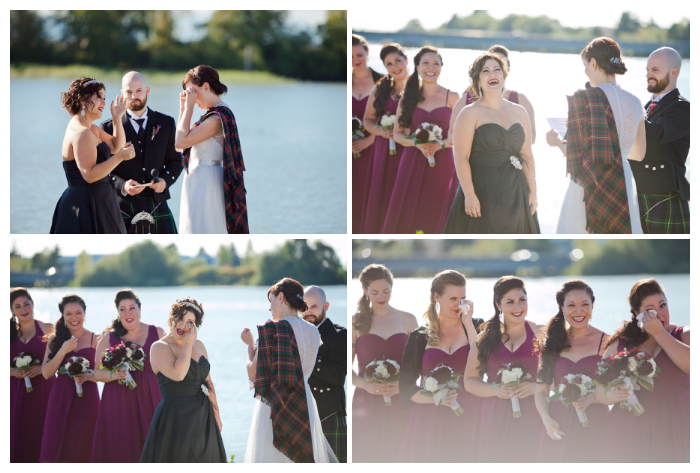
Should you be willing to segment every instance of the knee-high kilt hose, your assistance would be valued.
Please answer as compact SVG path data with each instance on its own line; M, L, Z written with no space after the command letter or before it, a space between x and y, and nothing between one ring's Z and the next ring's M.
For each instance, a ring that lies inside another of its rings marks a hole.
M151 213L155 220L155 228L154 233L159 234L177 234L177 230L174 218L171 211L168 206L166 201L161 202L157 207L154 213L153 209L157 206L155 199L149 196L144 196L136 195L131 202L126 204L122 203L120 206L122 212L121 214L128 233L131 225L131 221L135 215L143 211Z
M681 200L679 195L675 193L657 194L645 194L639 193L638 198L640 209L642 222L645 233L654 234L690 234L690 214L688 201Z
M322 420L321 423L324 434L337 458L340 463L347 463L347 433L346 420L345 416L339 413L335 413L330 416Z

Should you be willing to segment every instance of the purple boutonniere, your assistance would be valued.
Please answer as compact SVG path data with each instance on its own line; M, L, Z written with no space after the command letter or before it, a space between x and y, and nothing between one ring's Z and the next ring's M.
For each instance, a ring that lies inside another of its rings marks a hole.
M157 134L161 128L161 125L157 125L158 126L153 129L151 140L152 138L152 141Z

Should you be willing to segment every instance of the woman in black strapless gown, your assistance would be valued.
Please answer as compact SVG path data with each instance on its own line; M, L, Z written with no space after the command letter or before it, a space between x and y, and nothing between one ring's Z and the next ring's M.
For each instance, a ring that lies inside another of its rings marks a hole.
M500 57L488 53L478 57L470 70L471 84L469 93L482 97L477 102L464 108L455 122L454 138L455 164L460 183L445 226L444 233L459 234L525 234L540 233L536 210L537 206L535 172L535 164L531 149L531 132L528 114L522 106L508 102L501 96L507 69Z
M68 186L57 203L52 222L50 233L54 234L77 233L126 233L115 190L109 181L109 174L121 161L133 158L135 154L132 145L125 146L125 136L121 118L127 109L120 95L111 105L112 118L115 125L114 136L108 134L92 123L102 117L102 111L106 105L104 84L92 78L83 77L72 82L68 92L62 94L62 104L72 116L66 131L63 144L63 167L67 178Z

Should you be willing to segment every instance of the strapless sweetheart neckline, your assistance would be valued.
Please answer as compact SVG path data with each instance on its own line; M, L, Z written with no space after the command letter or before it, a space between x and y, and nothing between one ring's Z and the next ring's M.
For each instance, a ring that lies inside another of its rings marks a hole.
M517 125L523 128L521 124L518 122L512 124L509 128L506 128L501 125L497 123L486 123L479 126L476 130L488 125L494 125L501 128L502 129L507 132Z
M428 350L437 350L443 353L448 356L452 356L454 355L462 349L466 347L468 347L471 345L465 345L455 350L454 352L450 353L447 352L441 349L436 347L432 347L426 348L426 352Z
M358 340L363 337L369 336L373 336L378 338L386 342L392 338L398 335L403 335L407 336L406 334L402 332L398 332L398 333L393 334L387 338L382 337L379 335L370 333L364 334L359 337L358 336Z

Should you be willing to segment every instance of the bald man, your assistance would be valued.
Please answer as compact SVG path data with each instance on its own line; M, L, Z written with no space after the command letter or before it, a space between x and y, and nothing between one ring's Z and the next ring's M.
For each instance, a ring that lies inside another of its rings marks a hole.
M647 116L645 124L646 136L646 153L643 161L630 161L637 187L642 223L645 233L658 234L690 234L690 214L689 210L690 190L689 182L686 178L686 165L690 144L690 102L681 96L676 86L681 67L681 58L677 51L667 46L654 51L649 57L646 66L647 90L653 94L646 106Z
M308 381L317 404L323 432L340 463L347 462L347 438L346 415L345 382L347 371L347 331L344 327L333 324L326 314L330 304L326 299L325 291L317 286L310 286L305 290L304 299L309 309L303 314L304 319L318 327L322 342L313 372Z
M135 145L136 157L117 166L109 176L116 190L125 225L129 233L159 233L170 234L177 233L175 221L166 201L170 198L169 188L176 182L182 169L181 156L175 149L175 122L173 118L148 108L147 102L150 91L142 74L133 70L123 77L121 93L126 102L128 110L122 118L127 141ZM111 134L113 126L111 119L102 123L101 128ZM153 179L153 172L157 172L157 179Z

